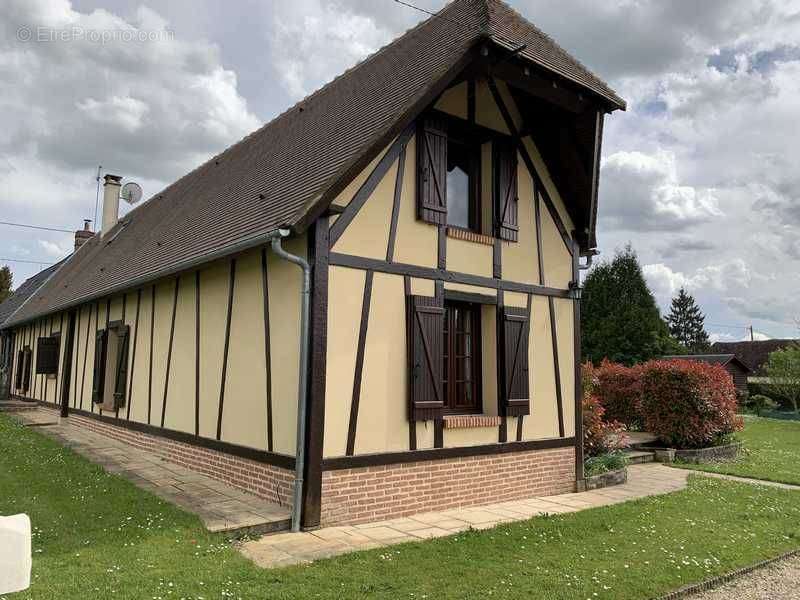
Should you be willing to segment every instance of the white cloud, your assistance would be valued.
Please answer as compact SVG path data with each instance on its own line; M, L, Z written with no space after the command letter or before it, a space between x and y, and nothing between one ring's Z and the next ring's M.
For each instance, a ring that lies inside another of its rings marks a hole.
M385 44L393 38L391 32L378 24L374 18L351 11L344 3L336 4L319 0L302 0L301 2L285 3L275 3L274 12L275 21L270 38L270 43L277 69L291 96L297 99L304 97Z
M610 228L657 231L662 230L675 230L723 216L718 206L718 200L713 189L703 189L681 184L678 176L675 155L669 152L661 151L651 155L636 151L619 151L604 159L601 172L604 202L601 206L601 216Z

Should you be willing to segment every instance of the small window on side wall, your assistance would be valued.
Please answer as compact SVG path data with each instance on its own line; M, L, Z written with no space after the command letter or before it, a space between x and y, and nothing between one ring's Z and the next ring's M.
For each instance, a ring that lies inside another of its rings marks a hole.
M46 337L38 338L37 342L36 365L36 374L55 375L58 373L60 342L60 338L57 336Z
M128 363L129 327L121 322L116 322L109 325L109 329L98 331L95 352L95 368L93 388L93 402L100 405L103 410L115 410L125 405L126 398Z

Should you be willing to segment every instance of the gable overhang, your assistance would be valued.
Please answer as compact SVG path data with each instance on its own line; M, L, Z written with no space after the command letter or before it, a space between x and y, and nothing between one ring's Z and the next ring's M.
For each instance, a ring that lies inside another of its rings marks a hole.
M318 218L329 210L332 203L353 179L387 146L408 127L449 88L471 78L494 78L508 84L524 122L519 137L530 136L535 142L576 226L575 236L583 253L590 253L596 246L597 202L604 116L615 110L625 110L626 104L601 95L512 51L487 36L479 40L437 79L419 93L417 99L356 158L346 166L328 189L304 208L290 227L294 233L303 233ZM531 125L530 111L544 106L559 116L559 124L569 123L576 132L560 126L558 146L553 149L545 140L545 136L552 137L555 131L543 131Z

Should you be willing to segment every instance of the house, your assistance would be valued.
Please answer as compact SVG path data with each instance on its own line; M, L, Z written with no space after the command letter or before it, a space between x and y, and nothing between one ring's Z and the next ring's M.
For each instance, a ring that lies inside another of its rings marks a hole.
M2 325L32 294L60 267L59 263L42 270L22 283L4 302L0 303L0 400L8 398L11 390L10 382L14 375L11 369L14 364L12 357L13 348L12 337L9 329L2 329ZM24 373L25 368L17 370Z
M783 349L794 344L800 343L800 340L790 339L772 339L767 340L732 342L715 342L710 349L714 352L734 354L751 367L750 379L763 380L766 376L765 367L771 353L777 350Z
M668 360L685 360L697 362L702 362L723 367L731 376L737 392L743 393L747 392L747 388L748 376L751 372L750 367L741 360L735 354L704 354L702 355L682 355L664 356L663 359Z
M77 250L2 326L14 340L12 358L26 372L13 394L57 408L75 422L138 445L168 444L176 461L295 509L293 527L362 522L423 511L574 491L583 481L580 393L579 271L582 257L594 253L600 149L605 114L626 107L623 100L546 35L498 0L454 0L447 7L118 220L119 176L105 175L102 230Z

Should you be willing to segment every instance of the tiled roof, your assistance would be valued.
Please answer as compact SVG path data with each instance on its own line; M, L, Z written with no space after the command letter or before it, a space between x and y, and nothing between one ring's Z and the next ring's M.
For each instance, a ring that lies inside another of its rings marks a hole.
M25 281L4 301L0 305L0 327L16 311L21 307L23 303L35 293L50 276L53 273L57 270L62 263L58 263L41 271Z
M752 369L746 363L734 354L698 354L694 355L674 355L664 356L661 358L668 360L686 360L698 362L702 362L724 366L733 361L738 363L745 371L749 371Z
M750 367L755 374L763 374L763 368L772 352L800 342L800 340L790 339L769 339L771 340L728 342L717 342L712 345L712 351L719 352L733 353Z
M97 235L87 242L39 292L9 322L20 322L142 284L259 244L279 227L287 226L301 232L345 184L424 106L445 76L460 68L479 43L490 41L507 48L527 44L521 54L525 59L598 95L608 108L624 108L624 102L607 86L539 30L499 0L455 0L440 11L239 142L186 175L124 217L103 240Z

